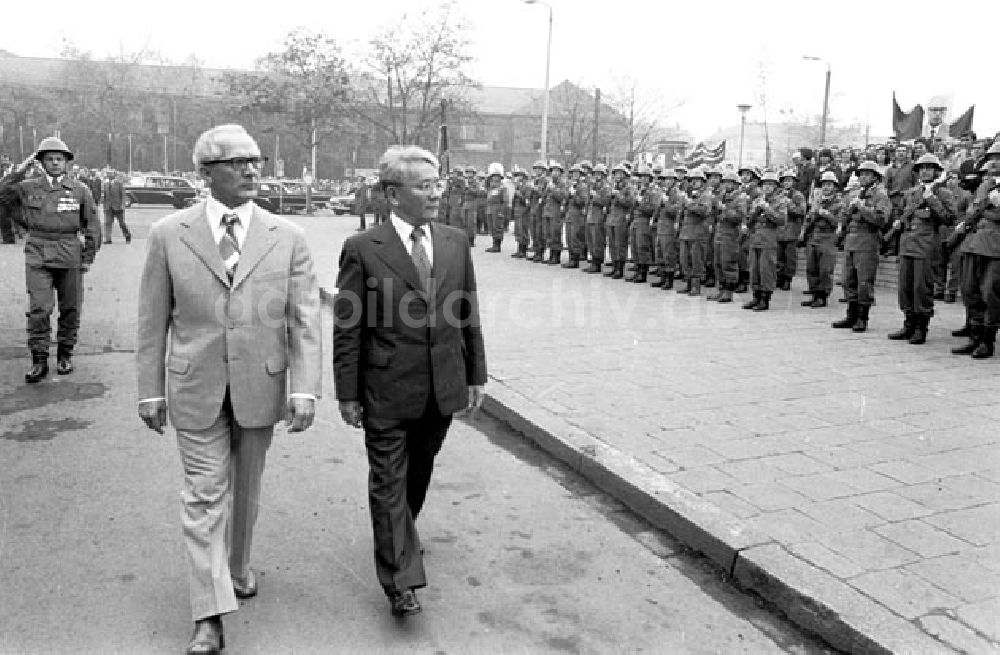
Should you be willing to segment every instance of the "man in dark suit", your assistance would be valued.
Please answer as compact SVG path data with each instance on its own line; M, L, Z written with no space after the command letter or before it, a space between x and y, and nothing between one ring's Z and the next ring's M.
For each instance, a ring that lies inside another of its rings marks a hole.
M393 615L404 616L422 611L414 590L426 585L420 542L414 522L424 502L434 462L455 413L477 410L482 402L486 377L485 353L478 312L475 277L468 238L462 230L432 222L436 217L444 186L438 175L437 157L422 148L393 146L381 160L379 182L390 208L390 221L348 238L342 249L334 310L334 375L341 416L350 426L364 426L370 470L368 485L377 577L389 599Z
M123 181L121 176L110 170L107 175L107 181L103 195L104 199L105 221L104 243L110 244L112 231L115 221L117 221L127 244L131 243L131 234L125 221L124 213L125 205L125 194Z
M358 230L363 232L366 228L366 214L368 207L368 195L369 189L364 176L359 174L356 187L354 189L355 211L359 215L360 221Z

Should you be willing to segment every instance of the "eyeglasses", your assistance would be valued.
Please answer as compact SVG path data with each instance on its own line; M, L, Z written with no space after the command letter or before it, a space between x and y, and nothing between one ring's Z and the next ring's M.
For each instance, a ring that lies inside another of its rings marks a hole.
M212 160L202 162L202 165L226 164L235 169L246 170L251 164L257 169L261 169L268 160L268 157L235 157L235 158Z
M439 179L429 179L417 184L402 184L399 186L404 186L421 192L427 194L434 192L443 192L447 186L446 181Z

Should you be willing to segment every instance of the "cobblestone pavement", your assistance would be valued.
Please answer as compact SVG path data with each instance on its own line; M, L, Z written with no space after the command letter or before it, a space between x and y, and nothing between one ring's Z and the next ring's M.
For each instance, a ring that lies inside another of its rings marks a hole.
M790 587L836 611L860 633L895 651L924 652L947 647L967 652L996 652L1000 639L1000 454L997 443L1000 359L977 361L948 353L957 342L948 332L963 323L962 305L939 304L924 346L888 341L885 335L901 323L893 289L880 287L867 334L829 328L846 306L835 301L826 310L801 308L803 279L799 276L791 292L775 292L771 312L754 313L698 298L509 258L514 245L508 236L499 255L483 253L488 239L479 237L475 254L491 380L488 390L530 422L572 434L629 461L634 476L652 475L684 506L720 525L737 556L731 566L737 579L754 587L754 573L782 577L781 588ZM331 288L339 242L320 258L324 284Z

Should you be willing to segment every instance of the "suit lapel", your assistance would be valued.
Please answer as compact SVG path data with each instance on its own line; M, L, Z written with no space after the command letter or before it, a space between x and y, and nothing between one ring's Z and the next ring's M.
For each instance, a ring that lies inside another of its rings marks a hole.
M205 203L201 203L198 209L189 213L181 223L186 229L179 237L224 285L229 286L228 278L218 248L208 224L205 209Z
M406 250L396 230L390 220L372 230L371 238L377 246L375 250L380 259L412 288L422 293L424 291L414 264L412 258Z
M253 216L243 246L236 269L232 287L236 288L252 271L264 256L274 247L276 240L274 233L276 226L267 213L261 210L254 203L253 208Z

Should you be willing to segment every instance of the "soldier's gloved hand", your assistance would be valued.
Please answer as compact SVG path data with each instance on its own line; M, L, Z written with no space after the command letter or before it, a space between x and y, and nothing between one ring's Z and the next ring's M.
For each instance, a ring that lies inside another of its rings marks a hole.
M165 400L158 399L138 403L138 415L150 429L162 434L167 423L167 405Z

